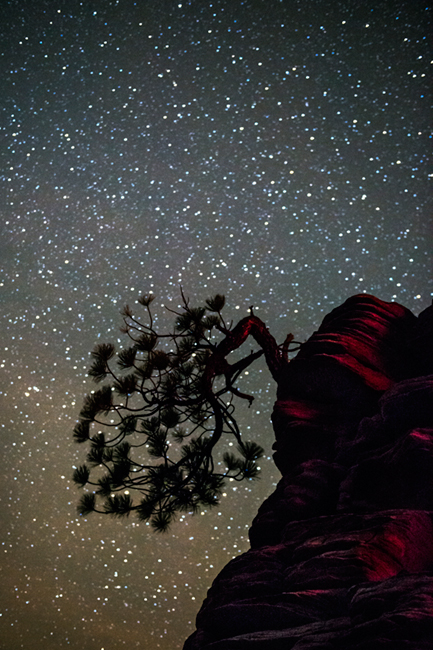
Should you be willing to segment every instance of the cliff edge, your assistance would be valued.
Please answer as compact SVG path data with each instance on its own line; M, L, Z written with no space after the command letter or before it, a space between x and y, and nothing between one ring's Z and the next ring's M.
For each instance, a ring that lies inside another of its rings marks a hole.
M277 397L272 418L276 436L274 460L283 475L274 493L262 504L250 530L251 549L230 562L216 578L198 614L197 629L184 644L184 650L337 650L379 648L420 650L433 648L433 305L416 317L405 307L363 294L352 297L325 317L322 324L287 365L278 383Z

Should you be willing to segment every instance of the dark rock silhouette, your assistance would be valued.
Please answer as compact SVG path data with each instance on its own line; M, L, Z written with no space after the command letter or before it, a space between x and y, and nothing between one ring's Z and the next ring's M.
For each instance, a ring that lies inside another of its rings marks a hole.
M400 305L363 294L348 299L343 305L332 311L285 369L279 382L273 420L276 438L274 460L283 475L274 493L262 504L250 530L251 549L228 564L216 578L197 617L197 630L186 642L183 650L222 650L355 649L380 648L422 650L433 646L433 305L417 317Z

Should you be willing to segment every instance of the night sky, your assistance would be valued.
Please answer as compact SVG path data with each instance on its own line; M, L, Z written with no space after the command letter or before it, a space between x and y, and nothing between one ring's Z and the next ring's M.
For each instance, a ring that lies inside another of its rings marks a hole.
M3 650L68 648L91 650L181 648L214 576L232 558L248 549L248 528L262 500L271 493L280 476L271 459L273 438L270 416L276 388L261 359L239 385L256 396L252 409L241 403L237 414L242 431L266 449L259 483L228 485L220 507L195 518L185 514L163 537L133 518L117 520L97 514L84 518L75 513L80 491L71 481L73 467L85 461L85 450L71 438L85 393L95 388L86 374L95 342L127 343L120 331L122 306L127 302L139 313L138 296L152 290L156 295L154 312L166 321L165 305L176 308L180 301L179 284L195 305L218 292L226 295L225 316L237 322L252 304L280 343L290 331L301 341L313 333L326 313L355 293L365 292L404 304L417 314L431 303L432 224L428 203L429 106L429 12L426 1L270 0L106 1L2 0L0 12L1 54L1 276L2 322L1 439L3 454L0 500L2 550L0 608L0 646Z

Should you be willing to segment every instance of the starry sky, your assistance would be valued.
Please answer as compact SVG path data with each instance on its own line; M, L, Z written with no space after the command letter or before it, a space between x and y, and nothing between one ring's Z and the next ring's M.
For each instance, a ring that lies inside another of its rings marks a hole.
M84 519L75 512L80 492L71 480L73 467L84 462L85 451L71 439L84 394L95 386L86 375L94 343L110 341L123 346L120 310L126 302L138 311L137 297L152 290L156 295L154 312L166 323L165 305L176 308L180 301L179 284L195 305L218 292L226 295L225 316L237 322L252 304L280 343L289 331L303 341L318 327L324 315L352 294L366 292L402 303L417 314L431 303L432 232L427 189L429 141L429 5L421 1L260 0L100 0L3 0L0 11L1 55L0 279L2 330L0 365L0 432L3 455L0 502L2 556L0 606L2 650L67 648L97 650L180 648L194 628L195 616L215 575L232 558L248 549L248 528L262 500L271 493L280 476L272 461L273 432L269 420L276 389L262 359L242 377L241 387L256 396L252 409L240 404L237 415L242 431L266 449L260 482L228 484L219 508L197 516L183 515L163 537L135 519L117 520L95 514Z

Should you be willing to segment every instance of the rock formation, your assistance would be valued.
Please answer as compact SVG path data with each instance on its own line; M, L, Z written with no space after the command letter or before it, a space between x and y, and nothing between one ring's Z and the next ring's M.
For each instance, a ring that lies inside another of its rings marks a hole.
M261 506L250 530L251 549L231 562L218 574L197 617L197 630L186 642L183 650L315 650L380 648L422 650L433 646L433 305L417 317L404 307L363 294L352 297L329 314L293 360L288 363L280 379L273 418L276 439L274 460L283 475L275 491Z

